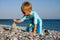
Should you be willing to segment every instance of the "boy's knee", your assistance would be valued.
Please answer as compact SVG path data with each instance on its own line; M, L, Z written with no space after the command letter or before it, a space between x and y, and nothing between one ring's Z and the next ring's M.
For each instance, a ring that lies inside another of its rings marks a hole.
M28 32L32 30L33 29L33 25L30 25L30 27L29 25L27 29L26 27L26 31Z

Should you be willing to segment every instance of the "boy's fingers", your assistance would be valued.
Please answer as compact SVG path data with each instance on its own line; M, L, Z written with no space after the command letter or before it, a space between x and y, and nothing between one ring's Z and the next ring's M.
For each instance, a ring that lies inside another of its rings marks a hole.
M13 19L14 22L16 22L16 19Z

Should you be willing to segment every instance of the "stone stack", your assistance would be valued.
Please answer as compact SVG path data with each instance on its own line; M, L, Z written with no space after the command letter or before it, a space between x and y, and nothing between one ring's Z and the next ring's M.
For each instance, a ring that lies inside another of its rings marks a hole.
M14 22L11 27L11 30L9 31L14 32L18 32L17 26L16 26L15 22Z

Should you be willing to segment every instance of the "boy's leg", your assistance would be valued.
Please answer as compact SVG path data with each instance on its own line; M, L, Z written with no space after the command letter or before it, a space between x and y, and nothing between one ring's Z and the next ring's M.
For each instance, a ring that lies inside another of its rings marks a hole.
M39 33L39 35L42 34L42 22L38 22L36 31L38 35Z
M31 32L33 28L33 25L31 24L29 24L26 29L26 32Z

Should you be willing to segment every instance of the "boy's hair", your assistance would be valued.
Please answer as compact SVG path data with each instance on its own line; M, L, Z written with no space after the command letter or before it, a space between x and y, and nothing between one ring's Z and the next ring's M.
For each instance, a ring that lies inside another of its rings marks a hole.
M24 9L24 8L30 10L32 10L32 6L31 3L27 2L24 2L21 7L22 12Z

